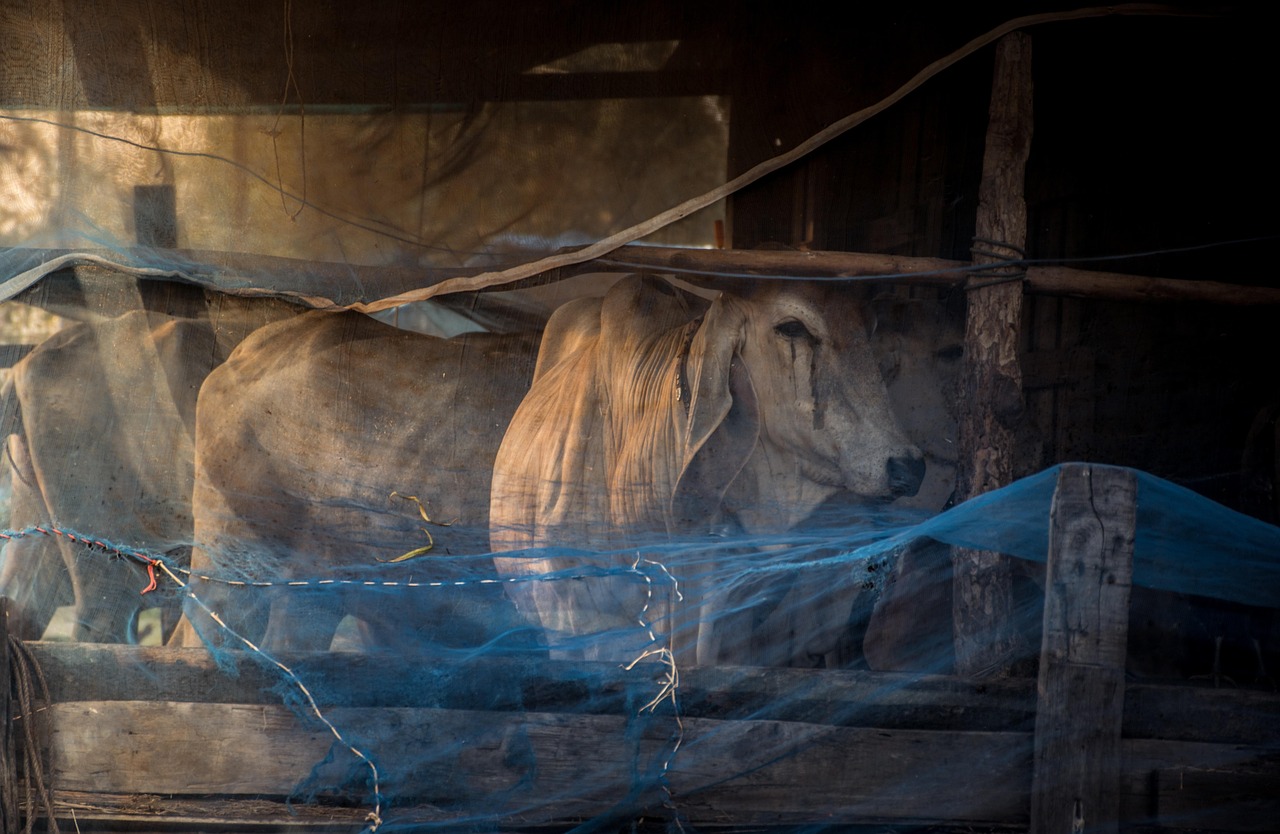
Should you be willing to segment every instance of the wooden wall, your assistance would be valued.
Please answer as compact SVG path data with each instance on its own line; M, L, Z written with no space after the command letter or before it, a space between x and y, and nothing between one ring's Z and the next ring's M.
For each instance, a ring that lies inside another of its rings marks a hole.
M1114 17L1034 27L1035 129L1027 168L1028 258L1069 261L1073 266L1140 275L1280 286L1271 262L1280 215L1274 195L1280 185L1280 167L1267 123L1268 27L1260 12L1223 17ZM1027 421L1020 451L1023 474L1058 461L1087 460L1135 466L1178 481L1232 506L1243 506L1241 465L1250 424L1266 405L1280 397L1280 379L1268 363L1280 310L1195 303L1150 304L1027 295L1020 334ZM747 248L769 241L823 249L969 259L991 79L990 49L964 61L890 109L809 157L734 197L729 213L734 247ZM786 73L786 98L752 111L735 97L730 159L733 174L765 155L770 136L783 141L835 111L851 112L866 104L867 93L890 86L906 62L939 45L922 33L914 52L809 56ZM739 81L760 84L777 63L753 54ZM810 43L817 52L826 43L820 36Z

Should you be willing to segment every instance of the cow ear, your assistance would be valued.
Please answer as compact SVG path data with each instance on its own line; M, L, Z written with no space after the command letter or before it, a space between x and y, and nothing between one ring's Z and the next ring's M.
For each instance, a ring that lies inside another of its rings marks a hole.
M757 443L760 429L760 418L755 389L741 353L746 330L746 310L740 302L723 296L707 312L702 325L691 342L687 374L691 393L687 426L688 430L681 470L672 499L672 517L677 529L693 529L714 519L727 489L738 476Z

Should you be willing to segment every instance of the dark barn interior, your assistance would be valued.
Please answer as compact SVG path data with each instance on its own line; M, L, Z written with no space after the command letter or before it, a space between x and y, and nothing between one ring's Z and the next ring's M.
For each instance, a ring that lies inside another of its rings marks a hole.
M799 10L793 4L647 3L607 11L583 3L470 4L465 8L387 2L369 4L313 3L291 15L287 100L307 106L409 110L444 104L471 109L489 101L589 100L714 95L728 101L728 177L736 176L846 115L881 100L926 65L1008 18L1070 11L1061 4L997 4L939 9L923 4ZM1270 75L1268 16L1260 9L1171 4L1149 14L1106 14L1034 25L1034 133L1026 166L1027 256L1033 262L1137 275L1276 288L1270 253L1277 217L1272 193L1278 174L1259 84ZM1217 500L1275 520L1276 509L1239 480L1251 424L1277 397L1275 374L1267 369L1272 305L1126 302L1028 294L1022 316L1028 421L1038 436L1018 470L1029 473L1056 461L1086 459L1138 467L1187 484ZM968 260L972 243L993 57L988 48L962 60L875 118L728 199L726 245L739 250L774 243L811 249ZM0 101L6 107L202 114L279 106L284 8L244 2L157 8L147 3L70 1L5 8L6 52ZM529 74L526 70L596 44L679 41L658 71ZM44 62L60 57L65 71L49 73Z
M197 343L215 368L254 327L308 307L410 318L410 302L434 302L473 322L542 328L552 302L517 306L516 292L601 295L637 268L676 277L695 289L796 277L855 281L879 317L870 319L887 385L927 364L911 425L931 466L943 464L911 510L936 514L1062 464L1139 469L1261 523L1189 509L1183 521L1229 519L1203 536L1225 550L1269 539L1280 522L1280 171L1271 106L1276 14L1263 4L1125 4L1083 9L1065 3L898 4L0 0L0 302L86 324L149 312L217 325ZM655 699L633 688L632 666L499 650L458 659L460 672L328 651L285 656L288 664L184 647L58 645L12 617L0 828L37 817L44 830L377 830L399 810L405 830L1062 831L1061 806L1078 810L1102 792L1100 819L1076 817L1074 831L1270 831L1280 810L1280 597L1272 558L1238 567L1210 552L1182 567L1178 582L1142 588L1109 563L1077 569L1103 625L1061 627L1051 621L1063 585L1053 577L1060 540L1110 557L1112 536L1110 492L1071 506L1060 485L1042 558L939 534L857 564L876 598L841 616L843 630L880 636L804 669L692 666ZM5 525L0 598L58 584L43 573L26 588L11 579L20 537L80 535L83 549L133 563L124 581L160 571L153 549L55 517ZM46 334L9 334L0 321L1 433L14 483L36 468L2 436L22 426L12 380ZM1064 709L1044 677L1058 666L1053 639L1101 644L1101 672L1075 684L1092 702ZM404 782L338 774L344 755L373 765L328 721L330 706L393 763L410 762ZM208 771L183 784L190 762L132 740L135 730L95 731L96 714L135 728L134 704L179 706L136 733L156 747L211 749ZM14 721L56 704L56 720L23 754ZM668 783L688 718L696 791ZM1076 541L1059 529L1094 511L1110 539ZM192 436L200 381L170 388ZM1128 511L1128 565L1135 572L1133 486L1109 487ZM226 733L217 722L270 727L270 743ZM1109 586L1125 587L1118 631L1107 632ZM50 691L24 692L34 656L47 669ZM625 801L594 782L592 765L625 781ZM103 505L115 484L75 483ZM197 533L162 554L190 559ZM164 736L196 729L201 737L165 746ZM30 787L44 756L51 787ZM984 743L982 759L966 758L969 739ZM79 738L119 737L100 751Z

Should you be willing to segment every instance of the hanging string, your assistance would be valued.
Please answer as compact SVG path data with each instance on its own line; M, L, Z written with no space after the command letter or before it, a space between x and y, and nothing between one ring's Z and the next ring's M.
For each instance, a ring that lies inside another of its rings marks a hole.
M307 174L305 136L305 105L294 72L294 45L292 25L292 0L284 0L284 52L287 74L281 104L272 127L268 134L271 138L279 192L282 203L282 207L291 220L296 220L307 205ZM299 153L301 188L297 209L291 213L288 209L280 161L278 142L281 132L280 125L291 89L298 100Z

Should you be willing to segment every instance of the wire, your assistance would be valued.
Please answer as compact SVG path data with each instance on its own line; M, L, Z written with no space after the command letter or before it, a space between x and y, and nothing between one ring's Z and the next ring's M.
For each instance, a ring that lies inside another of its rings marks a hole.
M770 279L845 282L897 280L960 273L979 273L993 269L991 263L977 264L957 263L954 267L938 270L871 274L852 276L809 275L790 273L785 275L759 272L724 271L693 267L657 266L650 263L629 262L625 259L604 257L596 259L597 263L609 266L663 273L698 275L714 278ZM999 267L1065 265L1129 260L1207 250L1239 245L1280 240L1280 235L1266 235L1185 246L1118 254L1057 258L1025 258L1001 261Z
M295 194L244 164L213 152L180 150L153 145L87 128L41 117L0 114L0 120L38 124L59 128L153 152L184 158L204 159L225 164L287 198L297 201L300 205L313 210L324 216L357 229L405 244L428 250L456 254L458 250L448 247L430 245L419 239L408 237L398 231L389 231L343 216L335 210L328 209L301 195Z

